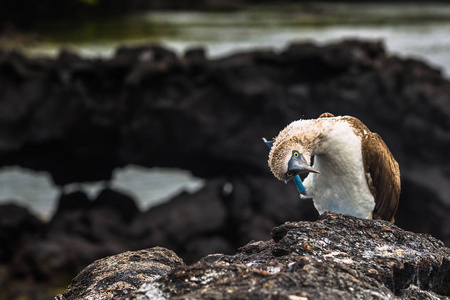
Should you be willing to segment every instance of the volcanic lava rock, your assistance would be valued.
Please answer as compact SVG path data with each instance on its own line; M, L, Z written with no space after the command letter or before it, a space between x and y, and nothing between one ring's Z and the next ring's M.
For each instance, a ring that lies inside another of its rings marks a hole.
M63 279L77 273L94 260L110 255L120 253L133 248L133 245L128 226L129 222L127 219L138 213L136 205L132 199L112 190L106 189L100 193L96 200L92 201L82 192L75 192L61 195L57 211L50 222L33 229L37 233L19 241L21 243L2 243L0 250L4 251L13 247L9 260L5 261L9 268L11 274L15 274L17 279L32 278L39 282L46 282L57 286L61 284ZM0 214L8 212L8 210L0 209ZM1 220L6 223L10 218L5 217Z
M142 258L139 271L135 271L136 263L122 257L132 257L142 252L130 252L98 261L85 269L59 299L76 299L91 296L95 299L108 299L114 295L119 299L306 299L442 299L450 295L450 249L445 247L442 242L428 235L405 231L388 222L362 219L336 213L326 212L315 222L291 222L272 229L272 240L251 242L240 248L235 255L214 254L206 257L196 264L185 266L173 255L169 256L177 262L155 276L154 264L162 262L159 257ZM153 275L144 280L133 279L146 271ZM165 251L159 248L145 251Z
M15 204L5 204L0 206L0 263L8 262L13 256L18 247L26 240L36 236L41 232L43 225L39 220L26 209Z
M102 190L93 203L93 207L100 207L111 208L120 214L124 221L129 222L133 220L135 216L140 212L135 202L131 197L118 192L108 188L106 189Z
M160 247L156 247L151 249L131 252L126 252L113 256L98 260L86 268L75 278L70 286L62 295L58 295L55 299L61 300L91 299L118 299L127 295L132 291L140 287L150 285L157 279L177 267L184 265L183 261L171 251Z
M193 195L186 193L181 194L170 201L139 215L135 220L131 227L131 235L136 243L136 247L145 247L162 246L170 248L178 252L181 257L186 257L188 262L194 262L207 254L212 253L221 249L227 253L233 253L235 249L224 236L223 232L227 226L227 212L226 207L222 199L223 179L210 180L202 190ZM208 252L208 250L213 250L213 252Z

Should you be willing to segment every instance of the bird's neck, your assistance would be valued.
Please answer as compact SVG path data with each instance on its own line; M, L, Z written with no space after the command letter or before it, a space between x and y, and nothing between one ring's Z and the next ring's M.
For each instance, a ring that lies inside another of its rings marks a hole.
M311 155L319 155L332 160L337 159L341 159L349 156L349 158L361 155L361 142L348 122L338 120L338 121L331 119L324 119L310 134L319 137L314 140L311 149Z
M355 135L352 128L347 125L338 125L329 134L322 139L313 150L311 154L315 156L315 162L314 166L318 167L320 172L325 173L325 175L330 172L344 174L349 174L361 171L365 168L362 167L361 142L359 137Z

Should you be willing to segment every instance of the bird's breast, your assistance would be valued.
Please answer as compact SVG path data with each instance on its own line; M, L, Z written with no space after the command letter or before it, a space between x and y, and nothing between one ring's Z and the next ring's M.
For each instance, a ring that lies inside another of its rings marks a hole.
M346 139L344 144L334 140L332 146L328 145L328 149L323 154L315 155L314 168L320 171L320 174L309 174L305 181L305 186L309 195L313 198L314 205L321 215L326 211L332 211L352 215L357 217L366 218L370 217L375 206L375 200L369 189L364 169L361 148L361 140L355 134L345 134Z

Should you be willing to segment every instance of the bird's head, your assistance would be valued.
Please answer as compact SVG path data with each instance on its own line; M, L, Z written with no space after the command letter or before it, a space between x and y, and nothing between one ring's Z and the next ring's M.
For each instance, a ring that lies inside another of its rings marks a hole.
M307 144L303 144L297 138L292 138L278 143L278 141L274 141L269 154L269 166L272 172L279 180L288 181L300 174L313 172L314 173L321 173L310 166L311 154L311 147Z

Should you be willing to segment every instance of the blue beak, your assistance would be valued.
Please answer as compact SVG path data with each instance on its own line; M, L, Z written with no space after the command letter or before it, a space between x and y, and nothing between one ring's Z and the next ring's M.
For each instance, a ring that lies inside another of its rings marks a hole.
M301 194L306 195L306 190L299 175L295 175L293 178L298 190Z

